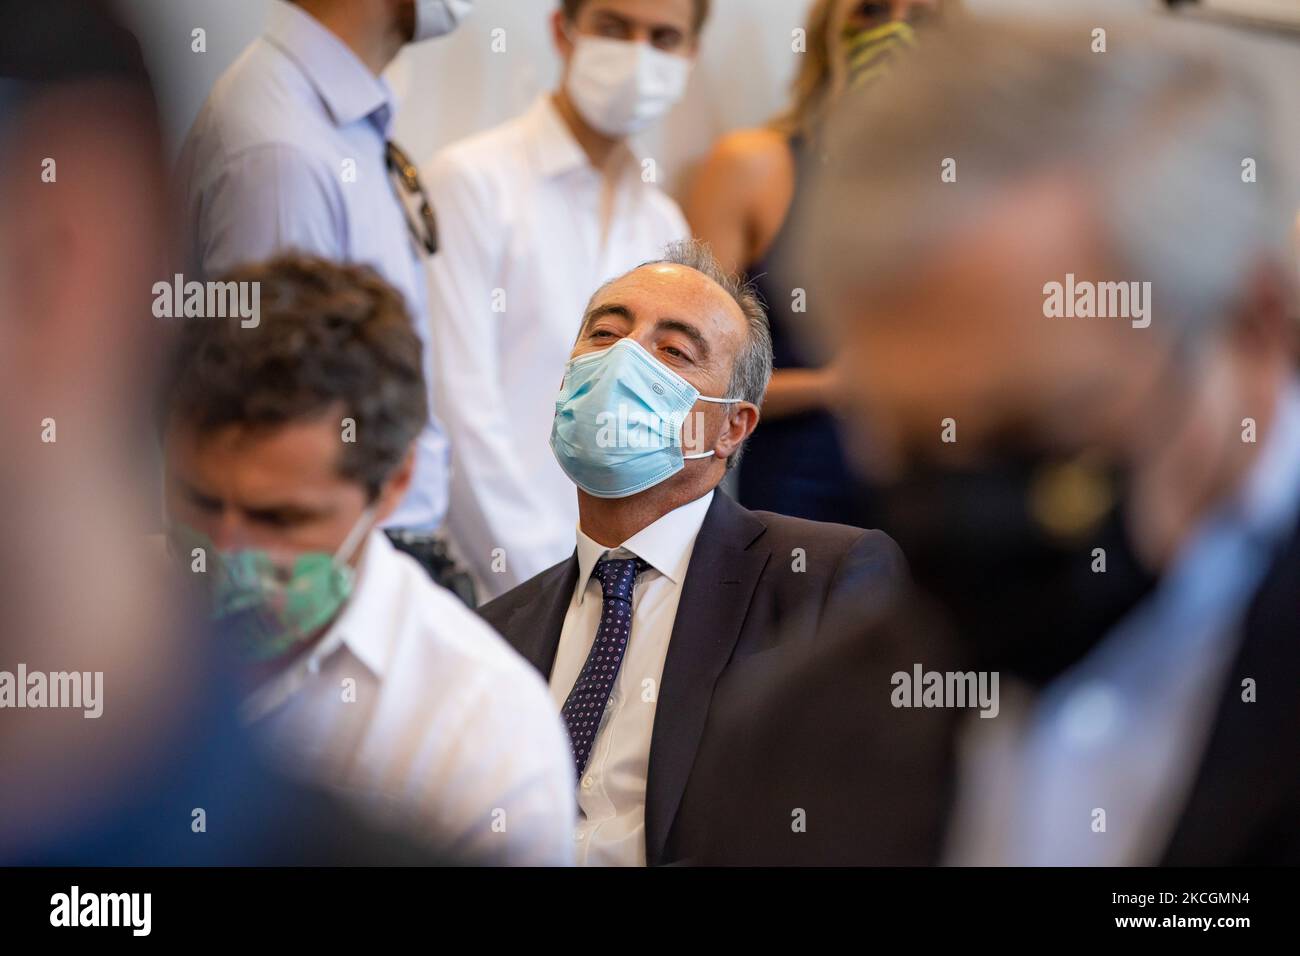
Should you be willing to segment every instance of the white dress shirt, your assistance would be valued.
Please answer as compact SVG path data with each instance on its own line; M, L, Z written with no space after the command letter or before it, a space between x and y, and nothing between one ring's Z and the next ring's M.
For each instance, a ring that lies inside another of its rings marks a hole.
M606 556L615 558L640 557L650 566L634 582L631 636L608 703L598 728L588 763L577 789L579 820L573 835L579 865L646 865L644 821L649 754L660 682L686 574L696 539L715 492L710 493L674 510L628 539L619 549L607 549L577 530L578 580L563 626L549 683L557 711L562 708L579 675L594 642L603 607L602 587L591 575L597 561Z
M394 94L340 39L298 6L277 1L272 7L267 29L218 80L183 145L177 174L187 207L188 266L201 280L291 249L331 259L370 265L403 294L416 327L427 347L427 298L423 266L386 166L386 147L395 114ZM419 439L416 480L391 522L392 526L431 529L440 524L447 508L448 449L435 414ZM432 374L432 360L425 354L425 369Z
M413 833L434 850L483 864L566 865L573 863L573 763L567 736L538 674L489 627L448 592L434 584L414 560L396 550L382 532L370 535L360 562L355 592L335 623L310 654L254 692L244 703L242 716L254 724L277 766L341 793L384 823Z
M589 299L602 283L664 253L667 243L688 237L689 230L676 203L641 176L641 165L625 147L619 151L619 172L608 180L593 167L547 95L521 117L450 147L438 155L423 173L439 224L441 251L428 262L439 410L452 444L453 472L448 528L488 596L496 596L570 555L577 516L573 485L555 462L549 443L556 396Z

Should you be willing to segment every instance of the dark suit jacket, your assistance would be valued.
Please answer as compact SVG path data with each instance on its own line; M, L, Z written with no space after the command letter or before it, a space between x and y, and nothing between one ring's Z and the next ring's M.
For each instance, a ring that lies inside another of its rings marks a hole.
M1222 865L1277 864L1300 865L1300 589L1300 530L1298 526L1250 605L1238 653L1221 686L1213 728L1187 804L1183 808L1162 861L1163 865ZM1244 679L1256 682L1256 701L1242 701Z
M967 670L974 656L923 600L909 596L872 626L771 655L733 683L715 703L715 724L698 761L690 798L705 807L723 802L728 809L698 841L679 850L693 862L725 865L938 864L951 820L956 774L954 762L958 709L895 709L888 704L889 675L919 662L934 670ZM1177 823L1159 861L1163 865L1300 864L1300 624L1300 530L1295 529L1248 608L1240 647L1215 700L1212 730L1185 805L1169 808ZM791 830L793 808L806 812L806 830ZM1244 702L1242 681L1256 681L1257 701Z
M658 696L649 761L645 818L647 863L655 865L679 859L673 844L709 826L711 816L727 812L726 807L703 808L689 819L679 818L679 809L709 717L715 689L739 663L785 643L810 640L829 620L869 621L898 595L906 571L901 554L891 539L881 532L745 510L719 488L705 516L688 567L668 649ZM563 623L576 585L578 566L576 554L482 607L479 613L548 679L555 659Z
M713 806L722 807L706 829L691 833L677 848L685 862L705 865L756 866L931 865L939 860L955 789L955 738L962 712L952 708L902 709L891 706L891 677L895 672L911 673L916 662L928 669L965 670L969 662L936 609L910 593L869 626L828 627L816 642L787 646L741 666L715 699L712 731L698 755L695 776L683 813L691 818Z

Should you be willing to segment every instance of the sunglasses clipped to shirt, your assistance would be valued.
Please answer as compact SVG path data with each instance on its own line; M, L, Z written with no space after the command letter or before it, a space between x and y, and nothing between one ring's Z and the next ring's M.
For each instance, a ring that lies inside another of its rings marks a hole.
M393 142L389 140L386 145L386 166L401 189L399 197L411 235L417 246L430 255L436 254L438 247L438 238L436 218L428 194L420 180L417 168L404 151Z

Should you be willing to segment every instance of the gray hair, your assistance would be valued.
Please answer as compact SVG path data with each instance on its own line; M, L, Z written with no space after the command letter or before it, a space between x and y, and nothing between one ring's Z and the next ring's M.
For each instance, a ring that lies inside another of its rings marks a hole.
M752 284L724 270L706 242L691 239L669 243L662 258L645 262L626 273L604 284L593 296L588 308L609 285L646 266L666 264L680 265L697 271L721 287L739 307L747 321L748 333L745 345L735 357L726 397L735 397L760 408L773 370L773 348L769 322L764 304ZM730 469L740 462L744 444L727 459L726 467Z
M1153 283L1166 330L1182 343L1194 343L1222 324L1241 295L1253 262L1283 255L1286 226L1276 190L1263 95L1246 76L1138 21L1110 23L1108 51L1092 53L1092 24L1029 25L993 20L973 20L931 33L918 55L901 63L874 88L844 97L828 123L824 166L799 226L802 251L798 265L835 291L836 313L875 282L895 279L942 234L989 207L1015 183L1055 171L1065 172L1090 195L1108 256ZM940 165L950 156L960 165L958 182L941 182ZM1243 162L1256 161L1257 181L1243 182Z

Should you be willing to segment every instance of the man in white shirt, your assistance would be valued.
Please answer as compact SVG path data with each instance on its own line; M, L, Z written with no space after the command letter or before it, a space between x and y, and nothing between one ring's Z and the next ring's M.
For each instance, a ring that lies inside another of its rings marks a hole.
M579 822L574 837L580 864L653 865L681 860L676 846L693 843L725 804L688 816L679 813L716 691L751 659L782 644L810 639L827 618L867 620L892 597L903 574L898 548L882 533L743 509L717 487L755 426L773 361L766 316L757 298L723 273L701 243L680 243L665 256L606 284L590 300L555 409L551 440L554 456L577 490L580 521L573 555L481 609L480 613L549 679L552 697L569 730L578 783Z
M554 394L576 332L575 323L593 287L659 254L668 242L686 238L690 231L677 205L657 187L627 145L627 138L662 116L684 92L708 6L707 0L567 0L551 19L556 45L566 65L560 87L540 98L522 117L445 149L427 168L426 175L438 219L442 247L429 266L438 408L454 451L448 528L488 596L498 595L564 557L570 551L576 514L572 490L547 447Z
M219 633L242 659L249 686L243 709L278 764L351 797L385 824L401 827L447 858L477 863L564 865L572 861L573 798L567 745L542 683L502 640L374 529L394 510L412 479L415 441L428 415L420 345L400 294L370 269L303 257L286 257L226 274L225 281L259 283L262 320L251 329L234 319L200 319L185 323L166 387L167 500L174 550L207 588Z
M177 169L186 207L188 267L205 279L239 265L290 250L373 266L404 295L421 335L426 336L426 289L422 262L434 239L413 209L419 200L398 195L399 163L391 141L397 103L381 74L407 43L439 37L453 29L471 6L470 0L274 0L265 31L218 80L186 138ZM419 441L417 479L392 521L397 527L430 531L440 525L447 509L448 443L434 414Z

